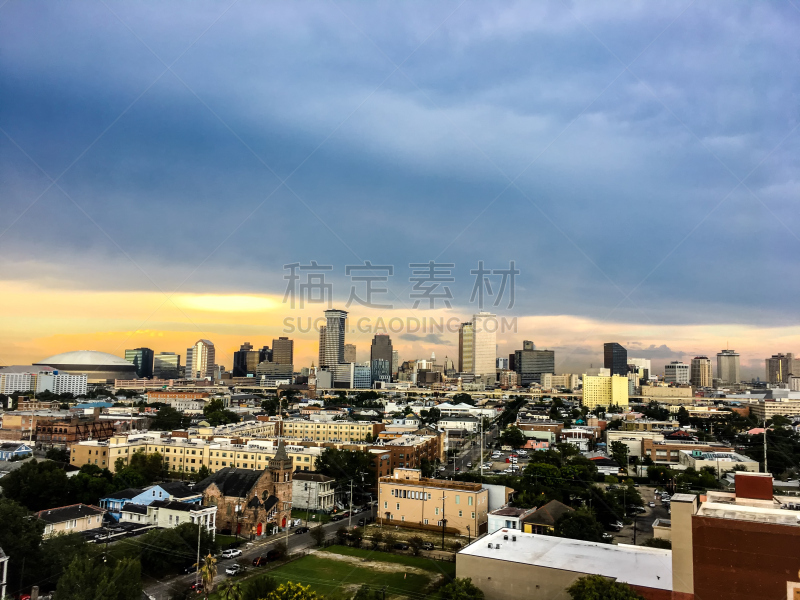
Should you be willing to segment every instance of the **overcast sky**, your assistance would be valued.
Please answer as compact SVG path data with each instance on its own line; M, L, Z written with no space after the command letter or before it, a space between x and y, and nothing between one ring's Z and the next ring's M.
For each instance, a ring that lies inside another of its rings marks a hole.
M800 351L798 252L800 248L798 100L800 89L800 13L791 3L597 2L494 3L230 2L224 3L10 2L0 5L0 194L0 364L24 363L79 346L117 353L141 344L182 352L200 336L216 340L224 365L241 341L267 344L282 331L285 263L331 264L336 306L344 306L351 284L344 267L365 262L395 266L389 285L394 314L410 315L410 262L454 263L452 312L463 319L477 310L469 301L479 260L492 269L518 267L515 307L492 307L498 314L519 317L520 331L497 339L501 356L528 339L555 349L562 372L599 363L603 341L618 341L657 362L715 353L727 344L743 353L744 374L763 377L763 358L775 352ZM403 359L457 353L456 337L397 336ZM269 308L224 309L226 296L271 299ZM298 368L316 355L314 336L298 337ZM216 308L197 308L190 298L210 293L218 299ZM367 359L368 336L360 338L359 359Z

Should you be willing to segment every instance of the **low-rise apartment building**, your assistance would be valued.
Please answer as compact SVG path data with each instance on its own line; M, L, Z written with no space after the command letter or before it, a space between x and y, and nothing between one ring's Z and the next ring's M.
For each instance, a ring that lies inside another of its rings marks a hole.
M372 441L384 427L383 423L372 421L333 421L325 422L300 419L290 419L281 421L284 437L318 441L343 441L347 442Z
M449 481L423 478L418 469L403 469L397 468L392 476L380 477L378 487L378 516L383 524L420 529L439 530L444 526L445 531L462 535L479 535L486 532L488 521L489 491L478 483Z
M755 472L759 472L759 463L750 458L734 452L719 452L717 451L707 452L700 450L679 450L679 464L699 471L705 467L710 467L716 472L719 479L726 471L732 471L737 467L745 469L746 471Z
M626 431L654 431L658 432L673 431L681 426L678 421L666 421L643 419L628 420L622 419L621 430Z

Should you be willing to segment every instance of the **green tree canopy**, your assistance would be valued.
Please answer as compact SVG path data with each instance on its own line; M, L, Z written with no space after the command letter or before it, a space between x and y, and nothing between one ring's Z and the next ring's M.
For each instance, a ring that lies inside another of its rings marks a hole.
M592 575L579 578L567 590L573 600L643 600L642 596L638 595L628 584L616 582L598 575Z
M102 598L108 600L139 600L141 596L141 576L139 562L134 559L124 559L118 562L113 567L107 567L100 557L87 557L75 557L59 579L56 591L56 597L60 600L84 600L88 598Z
M560 537L590 541L595 542L602 542L603 528L592 513L585 509L581 508L564 515L555 523L555 535Z
M517 426L509 426L500 434L500 441L502 445L510 446L515 449L523 447L527 441L524 434Z
M441 588L440 595L441 600L481 600L485 597L483 591L472 583L471 578L457 578Z

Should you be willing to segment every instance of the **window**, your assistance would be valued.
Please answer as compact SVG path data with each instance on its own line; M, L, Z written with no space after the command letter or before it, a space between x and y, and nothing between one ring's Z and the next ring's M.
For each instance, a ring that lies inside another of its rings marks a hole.
M393 488L391 491L391 495L394 496L395 496L395 491Z
M461 517L463 516L462 512L460 509L458 512L458 516Z
M460 504L460 495L455 495L455 504Z
M399 510L400 508L400 504L398 503L396 503L396 509Z
M473 498L474 497L470 496L468 498L468 505L471 506L473 505Z
M436 507L435 510L435 514L438 515L439 515L439 509L440 511L439 507Z
M424 524L426 525L430 524L429 523L428 519L424 519Z
M388 503L386 500L384 503L384 509L388 508Z
M404 515L401 516L401 521L404 521L405 520Z

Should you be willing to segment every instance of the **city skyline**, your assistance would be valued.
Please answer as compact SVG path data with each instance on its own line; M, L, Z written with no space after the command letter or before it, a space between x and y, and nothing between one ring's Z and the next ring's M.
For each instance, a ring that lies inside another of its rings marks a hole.
M217 339L224 357L245 339L285 335L280 326L286 264L330 264L336 304L349 299L348 265L395 265L384 296L401 316L410 304L409 264L434 260L455 264L451 308L464 319L480 308L469 302L474 269L518 267L515 304L483 307L520 318L519 334L502 353L528 338L580 360L564 363L565 371L600 362L597 342L640 343L663 362L713 354L728 344L742 355L742 375L763 376L763 358L800 346L800 326L792 301L799 285L791 276L800 225L795 205L796 84L782 75L782 65L795 53L799 13L788 4L730 7L662 4L625 12L590 5L531 7L444 4L419 8L396 6L387 14L370 7L236 6L225 12L208 5L186 14L144 6L109 7L7 3L0 26L0 91L5 99L0 140L5 224L0 234L0 270L4 294L0 302L0 364L27 362L76 347L112 351L145 345L146 339L126 339L126 332L142 330L167 339L164 350L180 351L195 338ZM395 337L404 355L425 354L457 345ZM298 360L310 364L312 338L298 343ZM262 244L265 218L271 223L269 244ZM750 31L747 51L739 52L743 30ZM699 26L709 38L692 35ZM770 83L753 87L753 77ZM110 35L95 35L100 24Z

